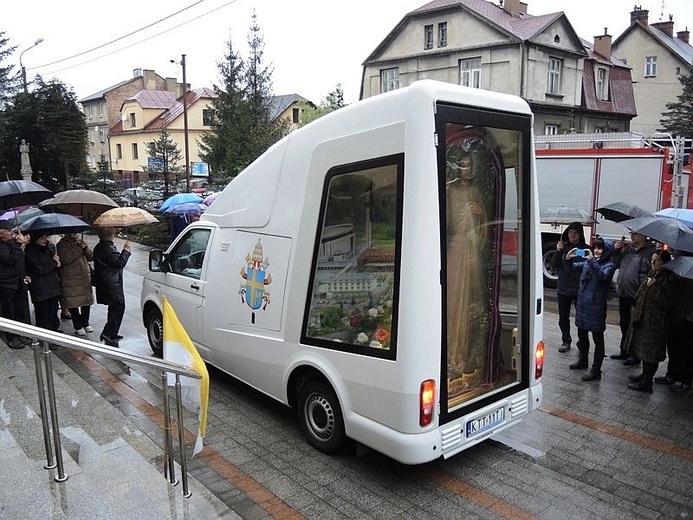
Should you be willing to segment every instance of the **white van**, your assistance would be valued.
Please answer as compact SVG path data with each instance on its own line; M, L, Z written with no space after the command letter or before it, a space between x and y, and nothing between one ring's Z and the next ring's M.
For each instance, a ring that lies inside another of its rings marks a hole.
M516 97L427 80L356 103L321 118L279 141L231 182L198 221L187 227L165 253L153 250L142 290L142 314L154 353L162 353L161 298L166 295L204 360L296 410L301 428L310 444L327 454L341 449L348 437L409 465L453 455L516 423L541 404L543 356L542 329L542 287L531 113L527 103Z

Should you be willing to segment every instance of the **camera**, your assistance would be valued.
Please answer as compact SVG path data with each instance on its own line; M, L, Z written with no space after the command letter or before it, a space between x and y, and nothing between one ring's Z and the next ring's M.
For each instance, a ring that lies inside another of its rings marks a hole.
M585 255L585 250L583 249L577 249L575 253L577 257L584 257Z

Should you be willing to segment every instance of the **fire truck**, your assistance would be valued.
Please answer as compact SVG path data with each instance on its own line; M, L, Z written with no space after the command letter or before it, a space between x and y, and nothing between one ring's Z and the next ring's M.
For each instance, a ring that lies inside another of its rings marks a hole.
M653 213L667 207L693 207L693 187L690 182L690 167L688 163L685 143L665 135L656 135L646 139L642 135L627 133L596 133L535 136L536 164L541 220L542 261L545 286L554 287L558 275L550 266L557 242L566 226L573 221L583 222L587 243L596 233L605 238L620 239L626 230L623 225L603 219L595 210L600 207L616 201L626 201Z

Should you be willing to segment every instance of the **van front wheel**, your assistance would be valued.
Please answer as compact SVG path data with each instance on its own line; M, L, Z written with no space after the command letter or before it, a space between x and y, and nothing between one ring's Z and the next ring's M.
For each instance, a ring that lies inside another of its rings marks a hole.
M346 436L342 413L336 394L328 385L318 381L308 381L300 391L298 402L298 418L301 429L308 442L316 449L327 454L333 454L339 451L345 444Z
M147 331L147 336L151 349L156 356L163 357L163 320L161 312L158 308L155 307L147 312L145 323Z

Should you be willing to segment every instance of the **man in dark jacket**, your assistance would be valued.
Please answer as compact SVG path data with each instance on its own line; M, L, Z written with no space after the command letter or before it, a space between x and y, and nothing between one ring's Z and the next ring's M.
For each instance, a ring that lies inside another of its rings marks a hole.
M636 294L642 282L646 279L651 267L651 258L656 249L654 244L648 241L646 236L631 231L631 244L625 244L622 240L615 243L616 251L612 259L618 271L617 280L617 293L619 300L619 326L622 334L619 354L610 355L611 359L624 360L624 365L640 365L640 359L634 355L629 357L626 352L626 338L631 320L631 311L635 303Z
M574 248L583 250L588 248L585 239L583 225L579 222L572 222L564 231L560 240L556 246L557 253L552 257L551 262L553 268L558 270L557 293L557 299L559 315L559 327L561 331L562 345L558 352L567 352L571 347L572 338L571 336L570 317L571 307L576 307L579 282L579 273L573 271L571 264L577 261L583 261L584 257L577 257L566 260L565 255Z
M98 233L100 241L94 248L93 255L97 303L108 305L107 321L100 336L101 340L108 346L118 347L120 337L119 332L125 309L125 301L123 287L123 270L126 265L131 254L129 242L126 241L121 252L118 251L113 241L115 230L110 228L99 228Z
M23 288L26 278L23 247L29 241L29 237L20 233L16 235L13 232L13 223L4 219L0 224L0 309L4 318L28 323L29 311L22 306L28 306L28 299ZM32 340L7 332L6 336L8 347L15 349L21 349Z

